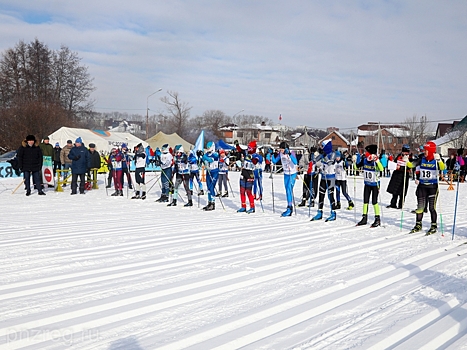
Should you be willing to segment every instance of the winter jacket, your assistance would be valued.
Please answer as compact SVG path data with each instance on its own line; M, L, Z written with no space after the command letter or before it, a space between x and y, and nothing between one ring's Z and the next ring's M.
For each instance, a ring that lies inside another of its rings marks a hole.
M99 152L95 151L94 152L88 151L89 152L90 162L90 168L92 169L97 168L98 170L101 166L101 160Z
M61 154L62 148L60 147L54 147L53 161L57 162L61 162Z
M43 142L39 144L39 146L42 152L42 155L45 156L49 156L52 158L54 155L54 147L50 144L51 143L47 144Z
M72 162L71 168L73 174L85 174L88 168L90 168L91 163L88 149L82 145L79 147L74 146L69 153L68 157Z
M22 147L20 147L17 153L18 164L20 171L32 171L30 172L40 171L42 167L43 157L42 152L39 146L37 141L31 148L28 144L25 139L22 143Z
M60 160L62 164L63 165L68 164L72 164L72 160L69 159L68 156L70 152L73 147L64 146L62 150L60 156Z

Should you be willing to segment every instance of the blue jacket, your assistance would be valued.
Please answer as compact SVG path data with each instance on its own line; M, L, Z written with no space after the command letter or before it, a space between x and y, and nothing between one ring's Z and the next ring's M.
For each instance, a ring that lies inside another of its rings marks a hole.
M68 158L72 160L71 170L73 174L86 174L87 169L91 167L91 161L88 150L83 144L79 147L75 146L71 149L69 155L68 153Z

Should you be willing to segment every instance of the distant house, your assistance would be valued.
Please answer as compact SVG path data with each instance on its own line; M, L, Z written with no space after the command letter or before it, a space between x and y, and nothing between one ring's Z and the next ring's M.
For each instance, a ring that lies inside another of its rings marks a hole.
M364 152L364 148L368 145L375 144L378 146L379 151L384 150L388 153L396 154L400 152L403 145L408 143L409 136L409 132L406 126L395 124L387 124L371 123L358 126L357 135L358 140L357 147L360 152Z
M126 120L121 120L121 121L110 119L112 120L106 120L105 123L107 126L107 130L111 132L128 132L132 134L137 134L141 133L142 126L142 122L130 122Z
M314 146L316 147L318 143L318 138L312 135L307 131L303 132L305 133L299 133L292 135L291 140L291 146L298 147L304 147L308 148Z
M333 150L349 150L350 146L350 141L345 138L339 131L333 130L335 131L330 132L327 136L318 141L319 145L325 140L331 139L332 141Z
M467 149L467 115L460 121L455 121L452 123L439 123L437 128L436 135L437 136L434 142L437 146L437 152L443 156L447 156L452 153L455 154L457 149L462 147Z
M231 124L225 125L220 128L224 141L228 143L233 143L236 139L242 144L246 144L253 140L257 141L258 145L274 145L280 142L281 138L281 131L276 129L272 126L268 126L264 122L260 124L254 124L244 127L240 127L235 124Z

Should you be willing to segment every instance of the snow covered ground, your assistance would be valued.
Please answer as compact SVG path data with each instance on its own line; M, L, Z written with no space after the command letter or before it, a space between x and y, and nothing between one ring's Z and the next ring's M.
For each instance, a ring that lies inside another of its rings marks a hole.
M225 211L217 201L215 212L203 212L198 206L196 196L193 208L169 207L153 201L160 195L159 185L153 187L147 200L130 200L125 197L107 197L104 185L83 195L70 196L68 186L63 194L47 190L47 195L26 197L22 188L12 195L19 179L0 179L1 224L0 231L0 349L7 349L186 349L467 349L467 245L459 245L467 239L466 184L460 184L459 197L464 204L458 207L455 239L451 241L456 191L447 191L447 185L441 185L439 208L443 218L444 235L407 234L414 224L415 184L411 182L401 231L401 211L386 209L390 197L386 191L388 179L382 179L383 228L354 227L362 211L362 180L349 178L349 192L353 198L356 187L356 211L339 210L336 222L309 222L308 208L297 208L297 215L286 218L279 217L286 205L281 175L274 176L275 214L272 210L271 181L265 174L264 214L258 202L256 214L238 214L238 172L229 176L236 196L223 199ZM298 204L302 186L298 180L294 188ZM425 214L424 229L429 227L429 217ZM373 211L370 205L369 222L373 222ZM200 205L205 206L206 196L202 196ZM326 201L325 212L330 213Z

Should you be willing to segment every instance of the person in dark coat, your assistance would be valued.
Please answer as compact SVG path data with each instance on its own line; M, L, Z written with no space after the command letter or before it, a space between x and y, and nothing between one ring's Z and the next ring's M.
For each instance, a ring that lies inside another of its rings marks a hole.
M61 161L60 157L62 149L60 146L59 142L57 142L53 150L54 150L53 159L53 172L54 176L56 175L56 171L57 169L61 169Z
M45 195L41 187L41 177L40 173L42 166L43 161L43 157L42 152L34 135L28 135L22 143L22 147L20 147L17 153L18 165L20 169L24 174L24 179L26 192L26 196L29 196L31 193L30 182L30 178L32 174L34 186L38 189L38 195Z
M72 195L77 194L77 184L78 176L80 179L80 194L84 194L85 188L85 176L87 169L91 166L89 152L83 144L81 137L78 137L75 142L75 146L71 149L69 155L68 153L68 158L72 160L72 164L71 166L72 172L71 193Z
M90 143L89 146L90 166L90 167L87 171L88 177L91 178L91 169L99 169L101 166L101 160L99 152L98 152L95 150L96 146L94 143Z
M393 172L390 181L388 185L387 192L392 194L392 197L390 205L386 207L389 208L401 209L403 206L408 189L410 176L409 169L407 166L407 162L409 161L410 147L407 145L403 145L401 153L398 155L394 161L397 163L397 168Z

